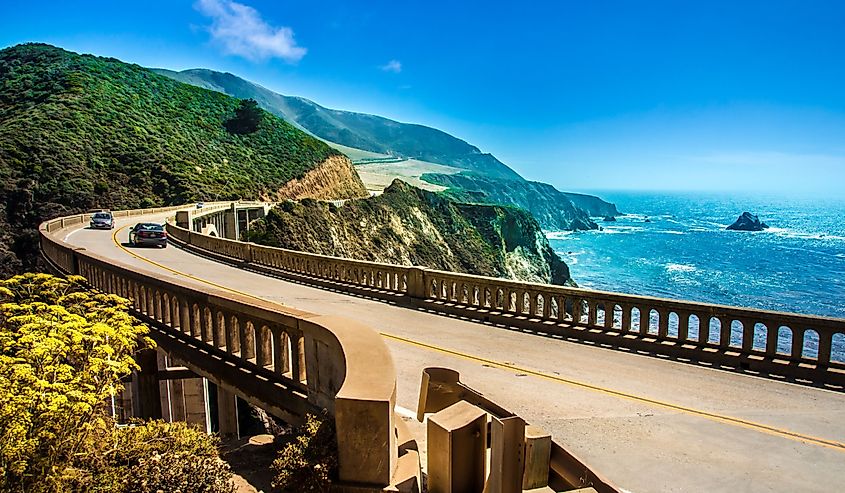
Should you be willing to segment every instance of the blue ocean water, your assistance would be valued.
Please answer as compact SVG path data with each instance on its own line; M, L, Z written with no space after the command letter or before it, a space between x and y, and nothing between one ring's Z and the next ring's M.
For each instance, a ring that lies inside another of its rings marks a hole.
M547 233L552 247L570 266L572 276L580 286L593 289L783 311L845 318L845 198L826 198L678 193L624 192L590 192L616 204L625 215L610 223L597 219L603 231ZM762 232L738 232L725 230L744 210L757 214L772 228Z

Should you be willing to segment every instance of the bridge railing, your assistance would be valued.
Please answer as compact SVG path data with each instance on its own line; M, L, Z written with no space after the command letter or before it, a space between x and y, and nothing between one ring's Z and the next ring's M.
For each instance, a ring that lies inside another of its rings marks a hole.
M339 289L366 291L370 296L394 299L398 296L439 310L488 322L515 325L535 331L577 338L620 347L672 356L708 364L845 386L845 319L824 317L650 297L541 284L327 256L211 237L168 225L170 234L199 249L280 272L332 283Z
M389 351L378 334L362 324L337 317L320 316L257 299L207 287L124 264L66 243L56 233L64 228L84 223L91 215L81 214L45 222L40 226L41 248L46 260L64 273L84 276L93 287L131 299L136 314L154 328L151 336L165 349L174 351L196 373L277 415L296 421L309 412L325 409L335 418L339 455L340 481L377 490L390 484L399 461L394 410L396 394L396 373ZM128 217L141 214L173 212L186 206L115 212L116 217Z

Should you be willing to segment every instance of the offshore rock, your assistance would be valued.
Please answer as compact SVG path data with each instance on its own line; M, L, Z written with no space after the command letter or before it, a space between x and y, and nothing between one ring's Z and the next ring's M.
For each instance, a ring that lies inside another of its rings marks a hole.
M609 215L603 218L604 223L605 222L615 222L617 221L615 217L611 215Z
M756 215L746 211L741 214L735 222L727 227L726 230L749 231L761 231L770 227L765 223L760 221L759 217Z

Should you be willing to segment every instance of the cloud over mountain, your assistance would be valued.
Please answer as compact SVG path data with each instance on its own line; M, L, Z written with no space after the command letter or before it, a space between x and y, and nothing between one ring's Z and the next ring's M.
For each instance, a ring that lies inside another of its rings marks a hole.
M252 61L261 61L272 58L279 58L289 63L296 63L306 55L307 49L296 44L293 31L290 27L278 27L268 24L257 10L249 6L229 0L198 0L194 5L195 9L205 16L211 18L211 24L207 28L213 43L221 47L225 54L240 56Z

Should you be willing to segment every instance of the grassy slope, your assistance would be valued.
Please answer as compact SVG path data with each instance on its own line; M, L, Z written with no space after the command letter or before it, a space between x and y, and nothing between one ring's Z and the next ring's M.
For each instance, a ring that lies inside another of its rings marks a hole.
M255 198L279 188L290 179L300 176L337 151L270 114L264 113L257 131L246 135L231 135L222 124L232 116L240 101L223 94L180 83L137 66L110 59L72 53L49 45L27 44L0 50L0 180L4 184L0 192L0 254L4 274L32 268L36 253L34 227L46 217L98 207L132 207L175 203L202 199L248 197Z

